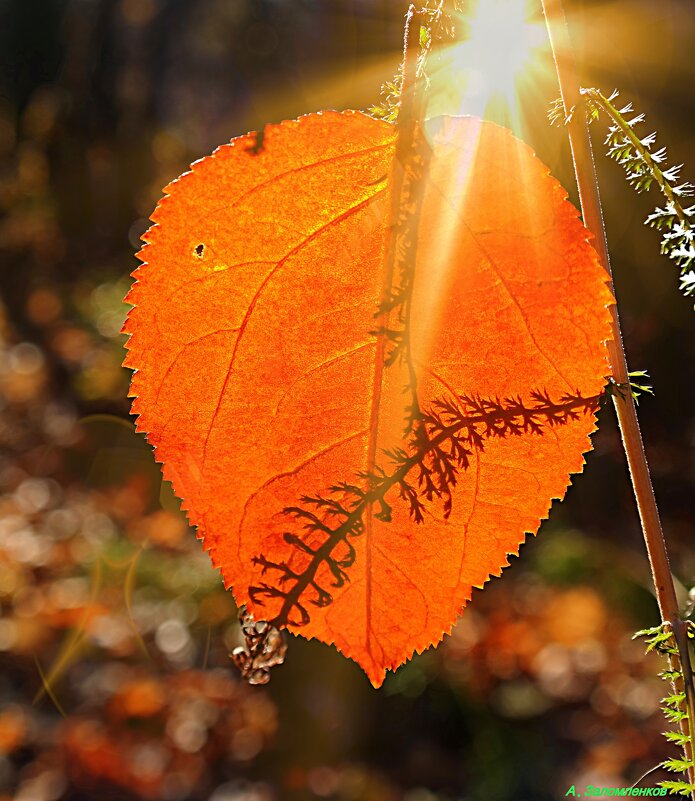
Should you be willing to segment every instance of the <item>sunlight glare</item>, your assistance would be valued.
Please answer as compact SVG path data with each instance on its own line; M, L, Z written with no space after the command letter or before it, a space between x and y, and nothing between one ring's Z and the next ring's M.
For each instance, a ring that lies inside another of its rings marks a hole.
M471 17L461 15L459 26L467 28L465 41L451 47L447 56L447 75L456 77L446 94L457 94L460 110L485 117L491 104L503 102L514 118L519 112L518 93L521 80L527 78L535 66L540 49L547 45L547 36L543 22L531 19L528 0L480 0Z
M529 108L537 109L544 101L538 97L547 86L548 74L552 64L545 25L537 12L534 20L532 9L539 11L541 5L530 0L479 0L468 13L459 15L456 21L456 31L462 40L446 48L441 54L437 70L431 74L428 117L467 115L493 121L509 128L519 137L524 138L527 123L523 112ZM472 129L460 155L457 168L439 177L440 187L451 202L451 209L444 209L437 223L437 231L428 250L427 284L421 285L418 300L420 324L418 336L418 357L424 364L428 359L434 330L449 295L451 258L450 254L461 234L461 214L465 205L478 148L478 139ZM515 168L516 180L525 181L529 177ZM435 135L430 125L430 137Z

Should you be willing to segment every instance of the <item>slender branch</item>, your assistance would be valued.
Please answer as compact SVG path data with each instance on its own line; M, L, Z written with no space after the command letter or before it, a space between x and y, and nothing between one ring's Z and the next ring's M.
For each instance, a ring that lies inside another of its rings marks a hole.
M429 57L432 53L434 43L454 38L455 30L453 19L444 7L449 6L453 12L461 10L459 4L462 0L426 0L417 14L422 24L418 27L417 43L418 47L414 75L428 82L426 69ZM404 79L404 62L402 62L394 78L381 86L381 102L369 108L369 113L376 118L394 122L399 119L401 111L401 96ZM412 15L415 7L411 5L407 17Z
M392 205L389 223L391 230L387 247L385 280L378 312L379 327L376 333L383 339L390 339L393 351L387 356L386 367L397 360L406 362L408 373L408 391L411 398L406 430L410 430L420 414L417 390L417 375L412 357L410 337L410 322L420 215L431 155L431 149L424 134L423 121L426 96L426 81L423 71L429 46L421 52L420 33L427 19L411 5L409 9L406 22L396 150L389 180L391 188ZM393 311L397 317L397 328L388 322Z
M678 648L684 687L673 687L677 691L684 691L689 715L681 723L681 731L687 739L684 749L686 759L693 764L693 733L690 729L695 718L695 698L685 624L681 618L667 552L638 422L635 401L631 393L614 393L613 398L638 508L662 621L672 627ZM584 222L593 235L598 253L612 283L609 255L590 137L585 115L570 113L581 103L581 89L566 22L562 0L541 0L557 71L565 113ZM614 381L620 384L629 382L627 365L617 308L615 304L612 308L612 341L608 343L609 357ZM695 769L689 768L688 775L691 784L695 784Z
M690 227L690 222L673 188L650 151L636 134L632 126L604 95L597 88L581 88L581 94L587 97L610 117L613 122L633 146L648 168L668 202L672 205L679 222Z
M607 155L625 169L628 183L638 192L647 191L655 181L667 202L664 209L658 207L646 219L645 223L661 232L661 253L673 260L680 270L681 289L686 296L695 293L695 272L691 269L695 261L695 230L691 219L695 214L695 206L684 207L678 198L692 197L695 192L695 185L680 178L681 165L667 166L666 162L666 147L661 147L653 153L652 148L656 140L656 133L651 133L642 138L635 133L636 126L644 121L644 114L638 114L629 120L623 115L634 112L630 103L618 110L613 102L618 95L617 89L607 99L598 89L581 89L593 119L604 113L611 122L605 143L608 147Z

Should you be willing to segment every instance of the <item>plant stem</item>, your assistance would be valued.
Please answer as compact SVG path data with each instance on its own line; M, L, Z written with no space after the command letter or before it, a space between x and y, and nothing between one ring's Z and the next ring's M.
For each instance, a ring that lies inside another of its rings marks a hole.
M695 697L685 624L681 618L667 552L638 422L635 401L631 392L612 394L638 508L662 622L672 627L678 648L683 687L673 689L685 692L688 716L681 721L681 731L688 739L684 749L686 760L693 764L693 734L691 727L695 717ZM586 116L582 110L581 89L566 22L562 0L541 0L552 49L562 96L584 223L594 237L598 254L612 284L611 270L596 173ZM612 340L608 344L609 357L613 380L619 384L630 385L617 308L615 304L612 308ZM688 769L689 782L695 786L695 768ZM695 801L695 789L691 795Z
M664 176L663 172L648 149L643 145L641 140L634 132L632 128L622 115L600 91L594 88L580 90L583 94L590 98L600 109L604 111L630 142L646 164L664 196L671 205L680 223L690 227L689 221L681 204L668 181Z

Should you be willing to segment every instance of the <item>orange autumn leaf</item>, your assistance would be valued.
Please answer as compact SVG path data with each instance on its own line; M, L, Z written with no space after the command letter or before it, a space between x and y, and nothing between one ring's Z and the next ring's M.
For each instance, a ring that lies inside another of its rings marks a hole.
M554 499L564 497L571 473L581 472L607 370L604 342L610 334L606 275L566 194L528 147L503 128L471 118L443 118L428 125L432 152L417 220L417 249L409 292L392 266L403 243L393 241L398 205L392 198L396 128L361 114L329 112L267 127L260 151L251 135L231 141L168 186L155 212L129 301L133 306L126 324L135 413L204 544L237 599L261 619L334 645L361 665L376 687L391 670L447 633L473 591L502 570L528 533L535 533Z

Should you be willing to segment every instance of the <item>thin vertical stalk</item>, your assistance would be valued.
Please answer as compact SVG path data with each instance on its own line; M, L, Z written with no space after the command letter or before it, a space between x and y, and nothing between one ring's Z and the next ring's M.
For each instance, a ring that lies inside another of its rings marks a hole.
M688 739L684 749L686 760L693 761L693 735L688 721L695 721L695 697L686 628L681 618L664 538L641 436L634 397L629 389L629 378L617 307L612 307L612 341L608 342L609 357L613 380L628 390L612 394L637 504L662 622L671 626L675 637L683 680L675 689L685 693L688 715L681 723L681 731ZM586 115L583 110L578 73L569 36L562 0L541 0L560 86L584 223L594 236L596 248L612 286L612 275L593 155ZM695 769L688 770L689 782L695 785Z

